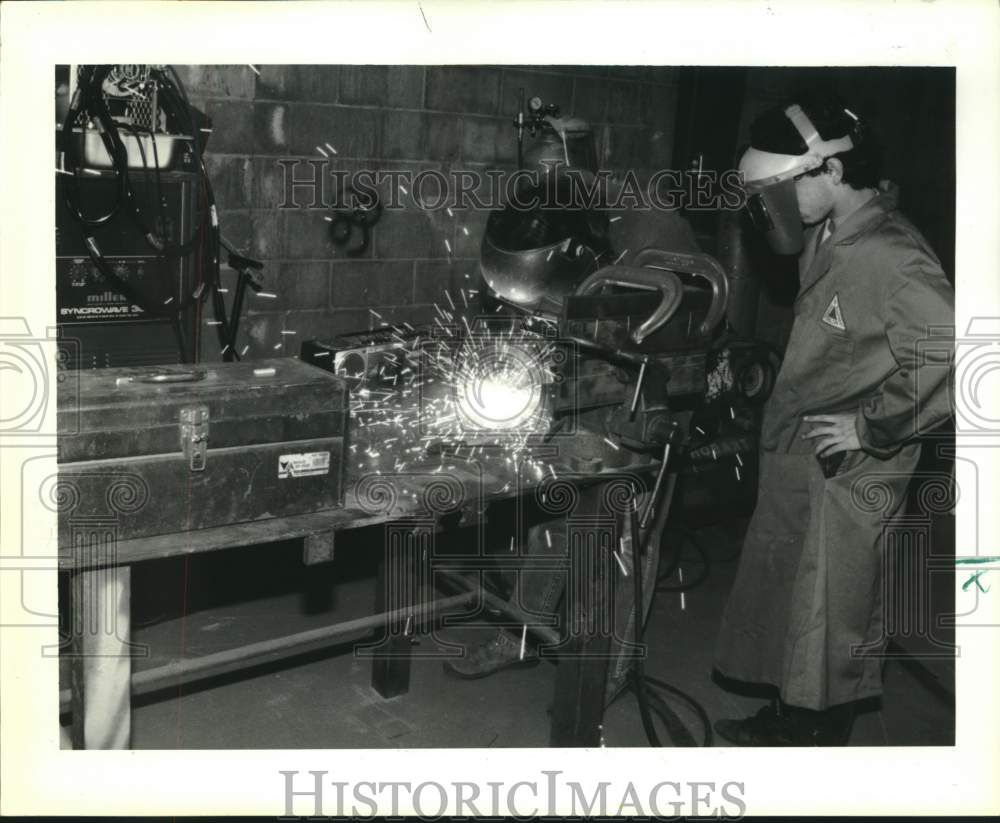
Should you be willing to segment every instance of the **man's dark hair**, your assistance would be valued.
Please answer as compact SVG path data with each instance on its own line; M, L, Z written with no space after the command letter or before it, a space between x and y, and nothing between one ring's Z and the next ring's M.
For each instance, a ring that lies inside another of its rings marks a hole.
M843 181L856 189L878 186L882 156L881 147L867 124L858 117L856 112L832 94L805 95L764 113L751 126L751 145L759 150L777 153L798 155L806 153L808 148L798 131L784 112L788 105L797 103L816 128L823 140L831 140L849 135L854 145L853 149L833 155L843 163ZM824 164L816 173L826 168Z

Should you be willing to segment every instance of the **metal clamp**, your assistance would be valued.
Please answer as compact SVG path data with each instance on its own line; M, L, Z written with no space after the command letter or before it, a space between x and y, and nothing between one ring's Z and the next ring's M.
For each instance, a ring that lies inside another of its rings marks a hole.
M635 258L634 265L665 271L678 272L698 276L708 281L712 291L712 303L699 329L702 335L709 335L724 318L728 302L728 279L724 270L714 258L706 254L698 253L680 253L652 248L643 249Z
M669 320L680 306L683 296L683 287L677 275L669 271L631 266L612 266L604 267L592 273L577 287L576 294L581 295L593 294L605 286L612 285L626 288L654 290L661 292L661 302L652 315L633 331L631 336L634 343L641 344L645 338Z
M180 435L181 449L188 462L189 470L193 472L204 471L207 461L207 456L209 425L209 411L208 406L183 407L180 411Z

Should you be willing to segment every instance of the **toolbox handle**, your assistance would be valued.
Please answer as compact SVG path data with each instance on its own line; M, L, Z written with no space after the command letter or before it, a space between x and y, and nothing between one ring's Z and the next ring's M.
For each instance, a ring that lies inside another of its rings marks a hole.
M127 383L161 384L170 383L185 383L201 381L206 377L206 370L202 369L173 369L169 370L154 370L142 375L133 376L118 380L116 384Z
M650 316L632 332L631 338L637 344L641 344L645 338L669 320L680 306L683 296L683 287L677 275L670 271L632 266L617 266L613 265L601 268L589 275L577 288L576 294L581 296L594 293L604 286L613 285L628 288L640 288L659 291L661 295L661 302Z

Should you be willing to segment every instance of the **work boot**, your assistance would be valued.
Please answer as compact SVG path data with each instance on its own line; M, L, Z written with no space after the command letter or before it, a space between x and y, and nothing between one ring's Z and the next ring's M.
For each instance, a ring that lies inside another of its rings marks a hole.
M720 737L738 746L762 747L767 746L793 746L797 744L793 739L788 716L783 711L782 704L776 699L759 709L753 716L741 720L731 719L723 719L715 722L714 729Z
M504 631L500 629L490 641L474 646L467 646L465 657L444 661L445 674L462 679L479 679L509 668L524 668L537 665L539 661L537 653L527 646L522 659L520 648L520 642Z
M820 746L847 746L853 724L854 704L849 703L819 711L790 706L782 701L774 700L751 717L743 720L719 720L714 725L716 732L725 739L739 746L793 746L797 747Z

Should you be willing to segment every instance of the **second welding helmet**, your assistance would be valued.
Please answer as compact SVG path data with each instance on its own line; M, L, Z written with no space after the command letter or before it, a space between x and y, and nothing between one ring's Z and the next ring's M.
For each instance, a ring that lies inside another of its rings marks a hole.
M746 210L755 228L762 233L773 251L785 255L799 254L803 246L803 231L795 185L795 178L821 167L828 157L853 149L854 143L849 135L831 140L823 140L815 127L799 105L791 105L783 111L802 138L808 150L802 154L787 154L765 151L751 145L742 156L739 165L747 195Z

